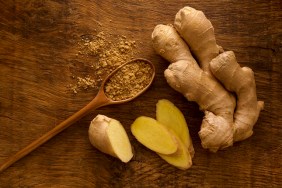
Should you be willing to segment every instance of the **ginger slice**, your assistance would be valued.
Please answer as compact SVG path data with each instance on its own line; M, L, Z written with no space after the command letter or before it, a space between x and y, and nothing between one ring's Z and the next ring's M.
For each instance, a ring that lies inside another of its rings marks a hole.
M158 153L159 156L167 162L172 165L182 170L185 170L191 167L192 165L192 158L190 154L187 149L187 148L184 144L180 139L180 138L175 135L176 141L177 139L178 148L176 152L172 154L168 155L160 154Z
M148 117L141 116L135 120L131 127L131 131L138 141L148 148L155 152L164 160L170 164L178 168L183 170L187 169L192 166L192 158L189 152L187 147L175 133L167 127L160 123L156 120L152 118Z
M174 132L188 149L189 152L192 157L194 156L194 150L191 137L190 136L188 126L185 119L183 114L173 103L168 100L164 99L160 99L156 105L156 118L158 122L159 122Z
M178 147L178 146L177 142L175 138L166 127L161 124L154 119L149 117L141 116L136 119L131 126L131 131L132 133L139 142L151 150L161 154L166 154L166 155L175 153L177 151Z
M117 158L126 163L130 161L133 156L132 148L128 137L126 132L124 128L120 122L116 120L103 115L97 115L92 121L90 125L88 133L89 133L89 138L90 142L94 147L103 152Z

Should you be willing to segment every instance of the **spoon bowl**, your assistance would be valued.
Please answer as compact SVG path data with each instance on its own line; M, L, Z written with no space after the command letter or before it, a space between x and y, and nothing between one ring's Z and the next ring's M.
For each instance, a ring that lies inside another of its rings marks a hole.
M90 112L100 107L115 104L119 104L128 102L134 99L139 96L147 90L151 85L155 75L155 68L153 64L148 60L141 58L137 58L139 59L134 59L120 66L116 69L104 79L98 92L94 99L84 107L74 114L56 126L48 132L18 152L14 155L8 158L4 163L0 165L0 173L17 161L27 155L38 147L43 144L62 131L79 120ZM125 66L139 61L144 62L148 64L152 69L152 73L148 85L147 85L135 95L132 97L121 100L114 100L108 97L105 92L105 84L119 71Z

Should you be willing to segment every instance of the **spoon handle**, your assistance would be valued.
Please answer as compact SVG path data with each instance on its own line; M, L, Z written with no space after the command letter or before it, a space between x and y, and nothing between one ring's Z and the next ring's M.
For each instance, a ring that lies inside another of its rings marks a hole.
M19 151L15 154L7 159L0 167L0 173L17 161L30 153L38 147L40 146L65 129L83 117L91 111L107 104L108 100L104 96L103 92L99 91L96 97L88 104L80 110L56 126L48 132L43 135L36 140L31 143L27 146Z

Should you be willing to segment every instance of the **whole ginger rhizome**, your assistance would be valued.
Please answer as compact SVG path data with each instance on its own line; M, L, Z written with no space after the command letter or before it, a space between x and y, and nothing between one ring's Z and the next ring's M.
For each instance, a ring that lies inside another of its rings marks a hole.
M171 87L185 96L188 100L197 102L201 109L205 114L199 134L203 147L215 152L220 149L232 146L234 142L243 140L251 136L253 132L253 128L264 105L264 101L257 101L255 80L253 71L249 68L245 67L241 68L237 62L234 53L231 51L223 52L223 48L216 44L214 29L211 23L202 12L190 7L183 7L176 15L174 25L157 25L152 34L153 45L156 52L171 63L164 73L166 80ZM236 93L237 101L232 93L232 92Z

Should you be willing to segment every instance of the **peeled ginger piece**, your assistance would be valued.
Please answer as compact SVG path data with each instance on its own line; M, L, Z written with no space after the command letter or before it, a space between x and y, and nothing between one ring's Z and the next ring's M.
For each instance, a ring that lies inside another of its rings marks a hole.
M185 119L183 114L173 103L168 100L164 99L160 99L156 105L156 118L158 122L159 122L174 132L188 149L189 152L192 157L194 156L194 150L191 137L190 136L188 126Z
M158 153L168 155L168 154L172 154L176 152L178 148L177 140L175 138L168 129L154 119L149 117L141 116L136 119L131 126L131 131L132 133L139 142L148 148Z
M158 155L167 162L172 165L182 170L185 170L191 167L192 165L192 158L190 154L187 149L187 148L181 140L176 136L177 141L178 145L178 148L176 152L172 154L169 155L159 154Z
M127 134L124 128L120 122L116 120L103 115L97 115L92 121L90 125L88 133L90 142L93 146L102 152L103 152L117 158L126 163L130 161L133 156L132 148Z
M163 159L170 164L180 169L184 170L189 168L192 164L192 159L187 147L175 133L171 130L153 118L141 116L135 120L131 127L132 134L134 135L139 142L148 148L155 152Z

